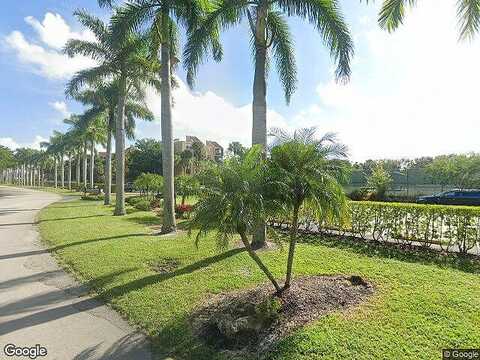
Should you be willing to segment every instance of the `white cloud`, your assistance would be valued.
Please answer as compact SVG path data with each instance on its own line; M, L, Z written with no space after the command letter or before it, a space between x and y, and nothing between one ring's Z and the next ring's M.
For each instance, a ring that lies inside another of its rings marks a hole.
M374 21L358 35L357 51L364 61L355 66L352 82L344 87L331 82L320 84L317 89L319 101L313 111L305 111L297 116L297 123L316 124L326 131L331 130L338 132L341 138L350 148L353 160L363 160L367 158L410 157L458 152L480 151L477 131L479 127L478 96L478 85L480 81L480 73L477 62L480 57L480 40L469 43L459 43L455 14L455 1L424 0L408 14L404 25L394 33L390 34L378 28ZM323 109L324 115L318 119L318 109Z
M39 135L36 135L34 139L30 142L24 143L19 143L12 138L10 137L0 138L0 145L5 146L13 150L17 149L18 148L30 148L38 150L40 149L40 144L45 141L47 141L47 139Z
M25 18L26 23L32 26L44 43L49 46L56 49L61 50L65 44L70 39L80 39L84 40L95 41L95 36L90 31L72 32L70 27L60 15L47 12L42 22L31 16Z
M68 118L69 117L71 113L68 111L67 104L63 101L57 101L49 103L50 106L61 114L64 118Z
M203 93L192 93L183 82L179 81L180 86L173 93L175 103L173 110L174 138L182 138L186 135L194 135L202 139L214 140L226 146L233 141L239 141L246 145L251 146L251 128L252 124L251 105L247 104L243 106L237 107L211 91ZM158 121L152 124L141 124L137 133L139 137L160 137L160 125ZM153 90L148 93L147 102L148 106L159 121L161 114L160 95ZM288 127L284 117L272 110L268 110L268 123L269 127L277 126L282 127Z
M4 42L8 49L14 52L21 63L31 66L33 72L52 79L66 79L78 71L92 66L96 63L88 58L80 56L70 59L60 51L70 37L71 38L94 40L93 34L88 31L79 32L73 32L70 27L59 14L46 13L43 23L30 16L25 18L26 22L34 28L42 44L38 44L33 40L27 40L22 32L16 31L12 32L4 38Z

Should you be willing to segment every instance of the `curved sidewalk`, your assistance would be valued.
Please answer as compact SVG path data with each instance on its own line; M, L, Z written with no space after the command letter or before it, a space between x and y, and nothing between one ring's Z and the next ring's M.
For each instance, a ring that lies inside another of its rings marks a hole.
M116 359L135 360L151 359L150 345L144 337L129 326L114 311L87 295L88 290L74 281L71 277L58 267L51 255L40 245L38 234L35 227L35 218L39 210L51 203L62 199L59 195L29 190L6 187L0 187L0 359L7 358L4 353L4 348L8 343L21 347L33 347L37 344L47 349L47 355L36 359L80 360L91 359Z

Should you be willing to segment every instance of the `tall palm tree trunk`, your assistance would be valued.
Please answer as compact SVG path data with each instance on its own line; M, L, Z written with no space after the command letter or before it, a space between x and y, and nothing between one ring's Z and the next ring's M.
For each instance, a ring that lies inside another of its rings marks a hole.
M161 61L162 65L161 74L161 122L162 144L162 164L164 183L163 191L164 201L164 207L162 233L167 233L176 231L176 227L174 203L175 196L174 193L174 160L173 137L171 105L171 64L169 43L165 42L161 46Z
M54 187L57 188L58 188L58 165L57 158L55 155L54 160Z
M94 183L95 163L95 143L92 139L91 144L91 149L90 174L90 181L91 189L93 189L95 188Z
M73 154L69 153L69 157L68 176L68 187L70 191L72 188L72 155Z
M62 152L61 157L61 187L64 188L65 186L65 168L64 155Z
M105 172L104 195L104 205L110 205L111 201L112 172L112 163L111 165L112 157L112 129L114 122L114 112L110 110L109 117L109 122L107 132L107 145L106 152L105 169L104 174Z
M87 181L88 165L87 146L87 142L85 140L83 148L83 188L86 190L88 187Z
M266 63L267 51L265 38L266 22L267 8L263 6L259 6L257 10L256 26L255 55L255 68L253 90L252 115L253 116L252 127L252 145L261 145L265 152L267 145L267 114L266 91ZM266 227L263 223L255 232L253 237L252 244L252 248L259 248L265 246L266 236Z
M124 190L125 174L125 107L127 88L127 80L125 76L122 76L120 83L120 89L118 103L116 122L115 140L116 150L116 201L114 215L118 216L122 216L126 214L125 203L125 194Z
M81 179L81 150L79 149L77 154L76 169L76 177L77 191L80 187Z

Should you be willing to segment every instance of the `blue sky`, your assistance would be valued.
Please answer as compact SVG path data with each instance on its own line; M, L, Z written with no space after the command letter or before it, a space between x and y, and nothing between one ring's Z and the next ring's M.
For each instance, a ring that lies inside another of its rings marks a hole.
M480 78L480 72L476 72L480 52L479 41L460 45L457 41L454 0L425 0L409 15L404 27L392 35L380 30L375 22L377 7L344 0L341 4L355 40L356 51L351 82L344 87L333 82L334 65L314 28L298 19L290 19L291 29L295 39L299 84L289 106L285 104L283 93L274 71L269 74L268 87L269 126L280 126L290 129L307 126L318 126L319 132L334 131L350 149L352 160L389 157L408 157L456 152L480 151L478 136L477 85ZM103 18L108 19L108 11L98 9L95 0L25 0L21 1L5 0L3 6L7 8L0 15L0 143L11 147L24 146L38 146L39 141L48 138L54 129L63 130L62 119L70 113L82 111L78 104L65 99L63 92L65 83L74 72L91 64L88 59L67 59L59 51L68 37L90 38L90 34L80 27L71 14L75 9L82 7ZM251 122L250 110L253 70L247 25L242 24L222 35L225 56L220 64L209 62L201 67L196 87L192 92L183 84L174 93L176 104L174 111L175 137L181 137L190 134L227 144L237 139L249 146ZM159 121L151 124L138 124L137 137L160 137ZM151 91L147 101L156 115L160 113L158 95ZM180 79L185 80L183 71L178 72Z

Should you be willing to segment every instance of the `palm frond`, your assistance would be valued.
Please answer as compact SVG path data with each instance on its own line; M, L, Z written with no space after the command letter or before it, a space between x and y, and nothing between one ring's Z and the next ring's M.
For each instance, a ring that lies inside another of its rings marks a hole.
M287 103L289 103L292 95L296 88L297 78L297 69L295 60L294 47L293 41L290 33L288 24L279 12L269 12L267 19L267 27L271 33L271 44L274 54L274 58L276 63L277 71L283 87Z
M73 57L79 55L89 57L97 61L101 61L109 58L110 54L109 50L104 47L100 44L95 42L88 41L76 39L70 39L66 44L63 50L69 57Z
M65 92L66 96L71 97L76 96L79 92L82 87L89 84L92 85L101 81L108 80L112 75L112 70L108 65L102 65L92 68L81 71L75 74L72 78L67 84Z
M151 21L155 16L159 3L155 0L133 0L128 2L116 10L111 20L111 28L114 38L121 39L131 32L139 29L143 23Z
M460 39L467 39L471 40L478 32L480 28L480 0L458 0L457 5L457 12L458 22L460 30Z
M381 28L385 29L390 32L394 31L397 28L403 23L405 12L406 4L412 7L416 4L416 0L385 0L382 5L379 15L378 21Z
M198 68L211 52L214 60L218 61L222 59L223 51L219 39L219 35L220 29L226 29L236 24L240 23L245 13L245 9L249 6L248 0L223 0L215 3L213 10L208 14L195 31L190 32L183 53L184 67L187 72L187 83L193 87Z
M92 32L99 41L101 43L105 45L109 36L110 36L108 27L98 18L88 13L87 10L75 10L74 15L81 24Z
M350 63L354 53L354 47L350 32L342 14L337 0L278 0L277 6L289 16L298 16L307 20L317 28L321 35L323 41L329 49L331 55L337 64L336 75L337 80L341 82L345 82L349 80L351 73Z

